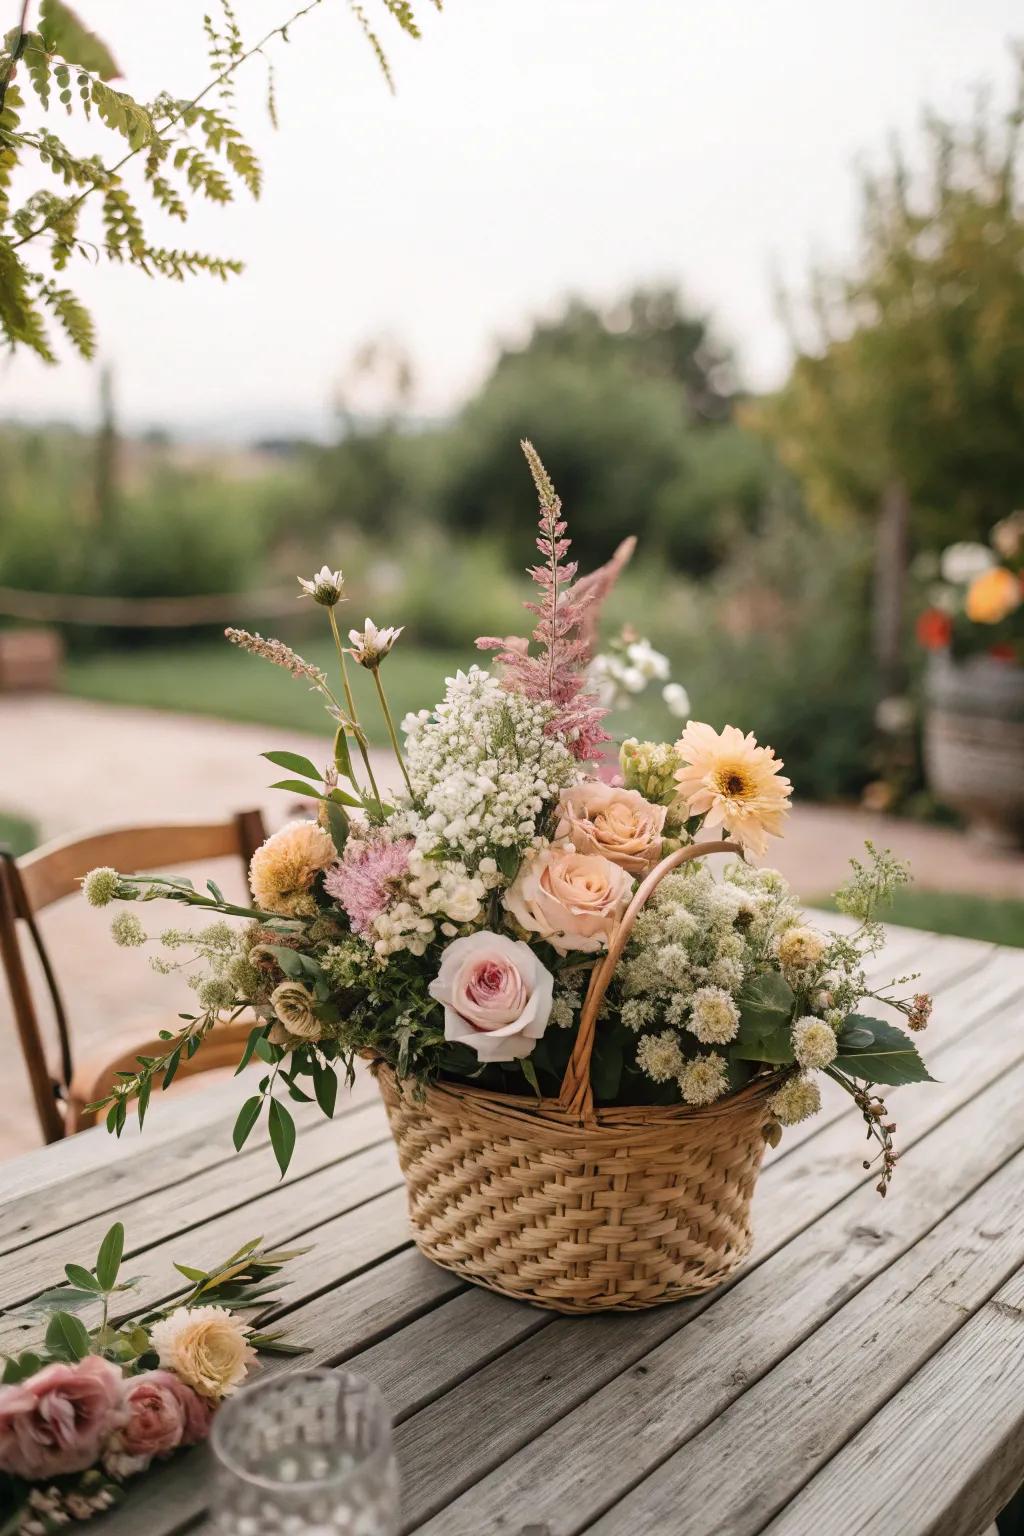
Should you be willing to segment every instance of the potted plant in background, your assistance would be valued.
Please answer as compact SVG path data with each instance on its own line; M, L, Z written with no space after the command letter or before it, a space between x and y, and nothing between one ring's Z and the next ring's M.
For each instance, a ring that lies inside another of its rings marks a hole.
M956 542L941 554L938 580L929 590L930 603L916 622L918 640L929 652L925 683L924 752L928 784L937 799L961 812L976 833L1001 845L1020 846L1024 840L1024 521L1024 511L1016 511L993 527L990 545Z

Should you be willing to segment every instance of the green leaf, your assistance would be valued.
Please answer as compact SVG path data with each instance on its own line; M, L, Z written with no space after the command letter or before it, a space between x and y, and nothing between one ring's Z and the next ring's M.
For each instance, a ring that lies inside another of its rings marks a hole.
M4 1369L0 1380L4 1384L12 1384L25 1379L33 1375L42 1368L43 1362L39 1355L31 1351L24 1351L18 1357L6 1356Z
M313 1083L316 1099L323 1113L329 1118L333 1117L337 1100L338 1082L336 1073L332 1067L323 1065L314 1057L313 1064Z
M349 833L349 820L342 807L329 798L326 802L326 808L329 831L336 850L339 854L343 854Z
M40 8L40 31L49 52L58 54L70 64L92 72L105 81L120 75L120 71L107 45L95 34L90 32L73 10L60 0L42 0Z
M249 1063L254 1052L257 1048L259 1041L265 1037L266 1025L258 1024L251 1030L246 1042L242 1055L233 1075L238 1076Z
M515 847L501 847L494 850L494 857L502 874L510 881L514 880L521 862L521 851Z
M70 1284L80 1290L91 1291L98 1294L100 1290L99 1282L90 1272L80 1265L70 1263L65 1266L65 1273Z
M109 1291L115 1286L123 1254L124 1240L124 1228L121 1222L115 1222L104 1237L99 1250L95 1267L96 1278L101 1290Z
M268 1064L272 1063L279 1058L269 1040L261 1033L254 1045L254 1052L260 1060Z
M296 1139L296 1130L293 1118L285 1106L278 1099L272 1099L270 1105L269 1121L270 1137L277 1162L283 1178L290 1163Z
M68 1312L56 1312L52 1316L45 1335L45 1343L50 1352L63 1359L78 1360L85 1358L90 1352L90 1335L80 1320Z
M198 1269L176 1262L172 1266L187 1279L196 1284L202 1283L208 1279L208 1273Z
M262 1109L263 1096L258 1094L251 1097L242 1105L235 1122L232 1133L233 1143L236 1151L240 1150L249 1136L259 1117Z
M595 1099L606 1102L614 1099L618 1093L623 1069L626 1031L624 1026L603 1024L598 1027L590 1065L590 1079Z
M339 774L354 784L350 750L347 733L344 725L339 725L334 738L333 750L334 760Z
M840 1052L865 1048L873 1044L875 1038L873 1029L866 1027L863 1021L853 1022L858 1016L849 1016L845 1022L841 1031L838 1036L838 1044Z
M529 1057L519 1058L519 1064L524 1076L539 1100L543 1097L534 1064Z
M323 799L322 792L316 789L310 784L298 779L283 779L270 785L269 788L284 790L308 798Z
M288 770L310 779L316 784L321 784L323 775L309 759L303 755L287 751L270 751L260 754L274 765Z
M790 1028L795 999L794 991L777 972L768 972L743 985L736 999L741 1014L737 1035L730 1049L730 1057L735 1060L750 1060L778 1064L794 1060Z
M181 1059L181 1047L178 1048L172 1052L168 1058L161 1085L164 1090L168 1088L176 1075Z
M873 1037L871 1044L857 1049L842 1048L833 1064L837 1069L865 1081L891 1086L924 1081L934 1081L921 1058L913 1041L904 1031L885 1021L851 1014L847 1022L857 1028L870 1028Z

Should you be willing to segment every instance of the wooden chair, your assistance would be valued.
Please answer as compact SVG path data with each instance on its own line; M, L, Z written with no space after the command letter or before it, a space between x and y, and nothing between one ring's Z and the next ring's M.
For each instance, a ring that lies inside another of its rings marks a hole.
M0 951L39 1122L47 1143L94 1124L96 1116L85 1107L110 1092L119 1070L133 1070L137 1054L160 1054L165 1044L142 1033L108 1042L76 1065L65 1010L56 975L36 920L39 911L80 890L81 878L94 867L110 866L126 873L148 872L233 855L240 858L246 872L253 853L267 835L260 812L247 810L222 823L139 826L54 841L19 859L0 849ZM180 1076L235 1064L252 1025L252 1019L217 1026L194 1058L181 1061ZM56 1066L50 1066L21 946L26 935L37 953L49 995L59 1045Z

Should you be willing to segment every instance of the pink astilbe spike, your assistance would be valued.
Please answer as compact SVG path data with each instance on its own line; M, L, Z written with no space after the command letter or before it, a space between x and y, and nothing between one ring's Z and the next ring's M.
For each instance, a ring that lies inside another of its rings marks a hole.
M578 760L592 759L597 747L608 738L600 723L607 711L599 705L596 696L585 690L584 673L592 652L586 625L587 609L599 597L600 584L574 586L577 563L564 560L570 546L558 496L532 443L521 442L540 500L539 536L536 541L543 563L527 569L542 593L539 601L523 605L538 618L532 635L539 652L532 656L521 642L482 636L475 641L479 649L494 650L503 670L503 687L534 700L551 702L555 711L547 733L563 737Z

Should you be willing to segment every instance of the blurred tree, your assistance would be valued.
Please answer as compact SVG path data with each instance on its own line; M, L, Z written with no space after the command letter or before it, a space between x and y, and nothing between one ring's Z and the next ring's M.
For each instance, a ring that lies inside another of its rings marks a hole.
M1024 490L1024 209L1018 154L1024 111L1024 60L1020 94L1012 111L996 118L988 94L980 96L972 121L959 125L929 113L924 123L924 173L912 177L897 146L887 173L864 180L861 250L850 272L813 274L809 339L801 345L789 381L781 392L751 413L802 483L811 507L826 519L870 518L878 524L875 649L887 683L898 681L903 571L912 549L985 536L992 523L1019 504Z
M713 338L706 318L687 315L674 290L637 290L606 311L573 299L557 321L538 322L524 347L504 351L476 397L469 402L450 431L436 490L438 515L458 528L498 531L512 550L521 535L523 511L520 489L508 471L521 436L538 441L567 508L575 509L574 549L586 563L599 563L622 536L635 531L646 549L700 574L720 560L734 526L753 524L772 475L770 453L731 420L737 387L731 356Z
M109 532L116 520L119 490L120 442L116 417L112 368L108 364L100 370L100 419L95 439L94 476L95 497L94 518L98 527Z
M201 196L223 205L234 198L231 177L257 198L261 187L261 165L234 122L233 76L238 68L324 2L310 0L252 45L246 45L230 0L220 0L220 21L204 16L212 78L191 98L163 92L146 104L109 84L120 72L111 50L63 0L39 0L37 26L30 21L31 0L21 0L19 19L0 44L0 340L10 348L25 345L49 363L57 361L47 329L47 316L58 323L73 347L87 358L95 353L95 334L89 313L59 278L73 256L97 256L177 279L202 271L223 278L242 270L241 262L154 242L124 177L132 161L158 214L186 222L189 198ZM29 105L48 111L55 92L68 116L93 117L124 141L120 155L108 164L99 155L74 152L45 122L23 122ZM14 173L34 162L63 181L64 194L40 187L17 208L11 201ZM392 80L384 51L360 0L348 1L391 87ZM419 36L412 0L381 0L384 9L407 34ZM83 208L89 198L100 205L101 229L89 239L80 227ZM272 65L268 65L267 110L276 127ZM22 92L16 73L28 81L28 94Z

